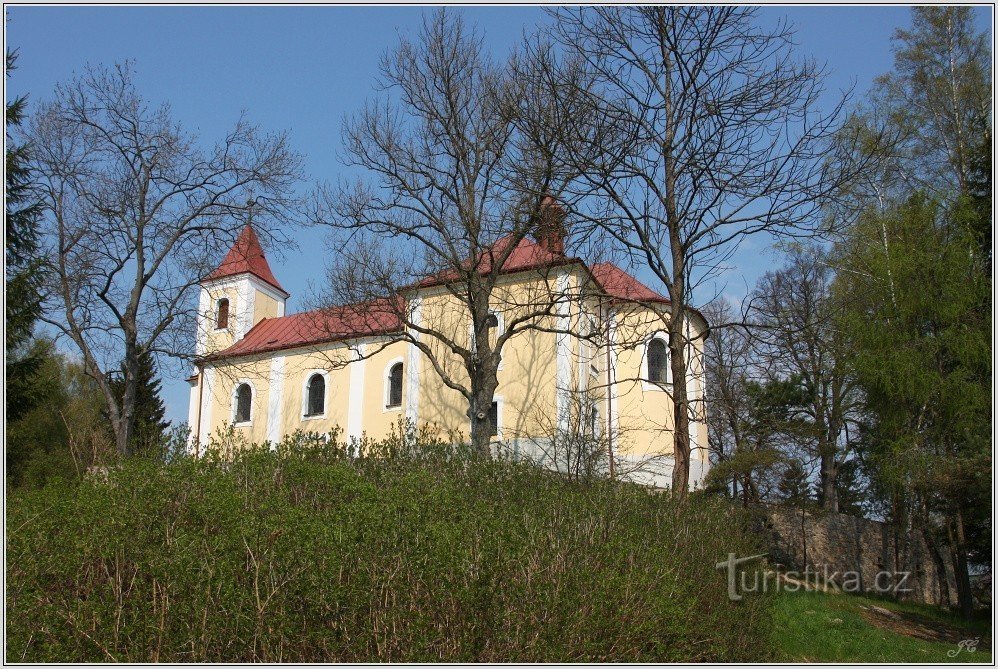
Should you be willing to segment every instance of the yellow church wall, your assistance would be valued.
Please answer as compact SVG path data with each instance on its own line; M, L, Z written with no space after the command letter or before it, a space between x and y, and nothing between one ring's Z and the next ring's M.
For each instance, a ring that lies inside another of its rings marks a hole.
M261 291L256 291L254 306L253 325L266 318L274 318L280 316L279 307L279 302L274 298Z
M362 425L365 436L372 439L380 439L390 434L400 419L404 419L409 400L408 383L408 343L399 341L388 343L381 341L372 341L364 344L364 353L367 357L364 361L364 381L362 409ZM403 362L402 402L399 407L387 407L389 367L397 362Z
M213 366L213 381L210 393L210 423L209 434L213 437L232 426L236 435L250 443L261 443L267 439L267 416L269 392L269 381L270 359L253 357L237 359ZM253 390L249 423L233 424L234 391L240 383L248 383Z
M662 333L664 338L668 316L663 320L652 310L644 308L631 308L617 315L615 340L618 346L615 368L614 397L619 439L618 454L640 458L673 454L672 435L674 416L671 394L671 384L661 387L643 380L646 376L645 361L647 344L656 333ZM687 390L694 403L695 410L702 411L703 386L702 373L703 342L701 324L697 318L691 318L691 332L695 353L689 363L693 366L688 378ZM694 459L706 460L707 433L705 420L698 420L691 426L695 448L692 455Z
M214 285L207 288L208 298L202 322L206 323L206 352L215 352L223 350L233 344L238 310L238 294L235 284ZM229 316L227 328L216 328L217 302L224 298L229 300Z
M557 428L558 408L566 402L564 392L559 400L558 385L597 401L602 426L616 425L614 453L637 459L672 454L672 403L668 392L641 380L647 339L655 332L665 330L665 322L649 309L631 306L618 313L614 331L616 347L612 356L617 382L608 393L606 348L542 330L527 330L511 338L504 347L496 398L501 408L501 437L504 442L551 437ZM245 380L253 389L252 419L248 425L236 425L233 430L249 442L261 442L302 430L325 434L338 425L344 438L362 431L368 438L379 439L390 433L400 420L412 415L411 344L369 338L349 345L363 345L367 359L346 364L354 355L346 343L283 351L216 362L210 414L210 434L232 424L234 387ZM576 296L587 278L582 266L549 269L545 276L524 274L504 278L493 295L492 308L500 318L501 331L561 288ZM416 351L418 423L469 436L470 426L465 397L446 385L423 354ZM439 287L420 292L421 319L467 347L471 342L470 318L462 301ZM535 322L542 328L555 329L567 320L572 331L583 336L593 325L604 331L600 302L585 298L554 314L538 317ZM224 296L230 300L230 329L224 332L209 331L209 351L230 345L240 298L233 284L210 290L211 320L216 300ZM305 383L314 370L324 370L326 382L325 415L304 418ZM438 362L458 383L468 384L463 361L431 336L421 337L435 351ZM400 360L404 365L402 407L386 407L388 368ZM279 302L256 290L253 321L279 316ZM702 399L702 339L696 336L692 394ZM694 459L706 459L707 434L705 421L694 422ZM281 380L279 405L271 409L271 382L276 369ZM278 426L267 425L271 415L277 415ZM693 318L694 335L702 324ZM275 369L275 357L284 360Z
M343 366L349 358L349 350L344 346L331 346L316 350L303 350L284 352L279 416L280 426L278 434L282 437L293 433L298 430L326 435L336 427L346 430L349 395L349 370ZM324 413L318 416L306 416L307 406L307 383L315 373L321 374L325 381Z

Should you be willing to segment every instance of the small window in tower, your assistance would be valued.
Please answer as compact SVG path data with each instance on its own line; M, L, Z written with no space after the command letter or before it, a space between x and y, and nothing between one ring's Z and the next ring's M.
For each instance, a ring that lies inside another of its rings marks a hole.
M228 327L229 309L229 300L224 298L219 300L218 299L216 313L216 329L224 329Z
M389 375L389 389L386 407L400 407L402 403L403 364L399 362L392 366Z

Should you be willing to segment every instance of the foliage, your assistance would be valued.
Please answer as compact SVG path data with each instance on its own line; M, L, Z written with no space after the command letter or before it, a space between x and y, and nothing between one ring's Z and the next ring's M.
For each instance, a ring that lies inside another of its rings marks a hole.
M713 565L728 552L750 553L758 549L740 514L719 500L693 494L684 504L637 486L602 481L582 485L530 466L482 458L429 439L424 450L409 430L364 448L375 457L351 457L347 445L300 434L270 448L246 447L227 459L214 450L202 458L180 458L169 464L134 458L109 472L106 483L91 479L16 494L8 501L7 661L334 662L389 661L725 661L765 659L769 597L728 602L724 577Z
M22 124L27 100L24 95L7 102L5 109L5 134L6 138L5 171L5 259L6 266L5 299L6 347L6 414L8 420L16 420L25 414L40 398L31 392L39 388L33 377L43 363L38 350L30 341L34 324L40 313L40 282L42 266L37 256L37 225L41 210L33 182L33 175L28 165L29 147L24 143L18 143L13 133ZM16 68L17 52L7 51L6 56L6 71L7 77Z
M8 420L6 446L7 481L10 486L39 487L54 479L78 479L89 466L107 463L110 447L103 415L103 399L89 377L85 375L80 365L57 353L51 341L40 339L34 342L32 353L41 362L31 381L30 396L36 398L32 407L19 420Z
M154 358L148 350L141 350L138 356L138 369L136 375L136 383L131 452L135 454L146 454L157 449L164 441L170 422L165 420L166 407L160 395L161 382L158 377ZM121 378L111 381L112 389L119 401L123 398L124 388L125 363L121 364Z

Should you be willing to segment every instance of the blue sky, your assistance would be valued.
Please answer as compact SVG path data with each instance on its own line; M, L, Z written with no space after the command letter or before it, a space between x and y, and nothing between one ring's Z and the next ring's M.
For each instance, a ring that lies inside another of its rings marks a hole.
M342 169L338 160L341 120L374 94L378 59L403 36L416 33L423 9L404 7L11 7L7 9L7 44L20 50L19 66L7 83L7 96L27 93L34 102L49 97L56 83L67 79L86 62L109 64L127 59L135 60L139 90L152 102L169 101L178 120L210 142L232 127L242 110L267 130L287 130L294 148L303 153L310 178L334 181ZM909 9L900 6L842 7L764 7L759 20L775 21L784 16L796 26L799 52L827 63L830 70L829 88L836 91L855 84L858 93L865 92L874 78L892 68L890 37L896 28L908 25ZM326 251L323 231L307 228L298 233L299 249L269 254L274 273L292 295L288 313L299 310L310 280L321 280ZM471 7L458 10L483 30L491 50L501 55L518 41L522 33L549 21L541 9L530 7ZM737 296L780 259L762 244L751 244L733 258L734 267L716 289ZM170 420L186 422L188 386L179 372L168 372L163 384ZM976 8L980 29L991 28L991 8Z

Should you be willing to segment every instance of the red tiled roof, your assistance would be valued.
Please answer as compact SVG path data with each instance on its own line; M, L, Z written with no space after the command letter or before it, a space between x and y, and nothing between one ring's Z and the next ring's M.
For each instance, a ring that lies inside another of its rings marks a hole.
M318 310L260 321L239 342L209 357L217 359L269 352L367 336L388 334L401 331L402 326L397 307L385 298L365 303ZM622 269L611 263L597 263L590 268L591 274L609 296L624 300L668 304L669 300L646 286ZM576 259L553 253L531 240L523 239L513 251L502 268L503 273L522 271L582 262ZM433 286L443 282L454 273L442 273L415 285L419 287ZM496 253L483 256L480 271L487 272ZM502 238L496 246L510 243L510 238Z
M258 238L251 225L247 224L241 232L235 243L217 269L207 276L203 281L210 281L246 273L250 273L287 295L273 274L264 254Z
M503 264L500 273L504 274L541 268L552 267L580 262L577 258L568 258L563 254L553 252L542 245L528 238L522 238L511 251ZM481 258L478 263L478 270L482 275L490 272L497 257L505 253L512 241L512 237L508 236L499 239L494 245L482 252ZM459 274L452 270L445 270L416 284L417 287L428 287L456 280Z
M592 275L608 295L622 299L632 301L654 302L668 304L670 300L649 288L629 274L614 264L609 262L596 264L591 267Z
M346 339L390 333L400 331L402 324L396 311L386 298L361 304L317 310L275 318L261 320L240 340L228 348L209 357L213 358L225 358L326 343Z

